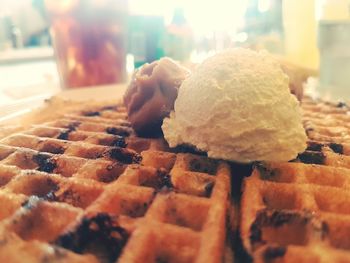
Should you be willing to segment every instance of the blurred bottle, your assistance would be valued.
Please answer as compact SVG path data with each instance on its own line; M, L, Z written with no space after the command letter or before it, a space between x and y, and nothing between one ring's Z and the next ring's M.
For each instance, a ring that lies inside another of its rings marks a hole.
M349 0L327 0L321 5L321 9L318 33L318 44L320 52L320 73L318 90L321 96L331 99L336 99L341 100L350 99L350 33L350 23Z
M13 47L11 39L11 30L12 20L10 15L4 12L5 13L0 14L0 51L12 48Z
M133 14L135 15L130 16L129 29L129 51L134 57L134 67L137 68L141 66L145 63L150 63L161 58L164 54L163 42L164 30L164 17L157 15Z
M291 62L308 68L317 69L319 64L319 58L317 46L317 39L316 35L317 29L317 23L315 13L316 10L315 5L315 0L283 0L283 23L284 27L285 49L286 56Z
M94 0L46 0L45 2L51 22L51 33L56 54L56 57L61 78L61 82L64 88L72 88L113 83L122 82L126 80L126 71L125 66L126 60L127 0L106 0L102 1Z
M17 49L22 48L23 48L23 42L22 33L18 26L14 23L11 23L11 37L12 47Z
M194 45L193 42L193 32L185 16L183 8L175 8L174 11L171 23L167 26L166 30L165 47L165 55L177 60L181 61L185 61L189 59L192 50Z

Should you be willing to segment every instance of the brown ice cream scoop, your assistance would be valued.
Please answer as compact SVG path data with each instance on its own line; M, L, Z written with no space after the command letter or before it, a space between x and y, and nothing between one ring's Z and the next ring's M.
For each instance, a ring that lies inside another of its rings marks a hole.
M169 58L163 58L150 64L146 64L134 72L131 82L124 96L124 103L127 109L128 114L128 118L132 126L139 136L143 136L152 137L161 134L161 126L164 117L168 116L170 112L174 107L174 102L177 97L178 89L182 82L190 73L188 70Z

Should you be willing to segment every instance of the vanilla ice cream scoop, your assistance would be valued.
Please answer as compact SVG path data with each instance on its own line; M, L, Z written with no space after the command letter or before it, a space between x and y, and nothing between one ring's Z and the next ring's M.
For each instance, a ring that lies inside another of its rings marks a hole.
M206 151L210 157L242 162L261 161L287 161L294 158L306 148L306 135L302 125L301 112L298 101L290 92L288 85L288 77L283 72L279 64L272 56L265 52L257 52L246 49L238 48L224 51L213 56L204 61L180 86L178 96L169 118L164 119L162 129L165 137L171 147L183 144L191 145L202 151Z

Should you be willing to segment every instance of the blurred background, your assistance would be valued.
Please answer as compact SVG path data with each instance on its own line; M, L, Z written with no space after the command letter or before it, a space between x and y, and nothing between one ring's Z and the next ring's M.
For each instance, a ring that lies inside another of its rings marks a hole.
M291 63L314 72L319 72L320 90L340 90L339 96L350 96L350 88L345 88L349 85L350 67L350 0L218 0L212 1L192 0L28 0L0 0L0 104L35 96L44 96L66 89L126 82L133 70L147 62L151 62L167 55L191 67L216 52L229 47L243 46L258 50L265 49Z

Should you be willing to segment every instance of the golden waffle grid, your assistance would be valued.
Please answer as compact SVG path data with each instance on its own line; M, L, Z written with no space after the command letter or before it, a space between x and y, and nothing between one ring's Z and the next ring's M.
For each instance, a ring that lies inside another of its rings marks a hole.
M203 156L185 153L171 153L162 139L144 139L136 137L126 120L125 110L122 106L108 105L93 111L85 110L68 114L43 124L33 126L26 130L0 140L0 200L2 208L0 212L0 262L50 262L221 262L224 256L227 214L230 197L230 167L226 162L210 160Z
M245 179L243 185L243 193L241 201L241 222L240 227L241 237L245 247L255 262L350 262L350 256L350 137L348 120L350 120L349 109L347 105L343 103L335 104L322 101L316 101L306 98L302 103L304 125L309 138L307 150L303 153L293 162L279 163L257 163L251 176Z

